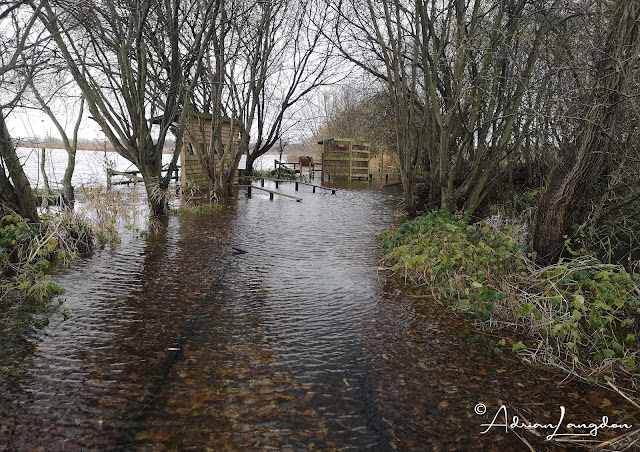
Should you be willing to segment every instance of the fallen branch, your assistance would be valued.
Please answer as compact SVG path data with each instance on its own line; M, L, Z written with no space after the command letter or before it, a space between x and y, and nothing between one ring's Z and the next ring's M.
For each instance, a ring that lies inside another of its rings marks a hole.
M593 447L593 450L599 449L612 444L616 442L632 435L633 434L638 432L639 431L635 430L626 433L610 440L603 442Z
M624 398L630 403L637 409L640 410L640 405L633 400L616 387L611 381L608 381L608 385L612 388L620 395Z

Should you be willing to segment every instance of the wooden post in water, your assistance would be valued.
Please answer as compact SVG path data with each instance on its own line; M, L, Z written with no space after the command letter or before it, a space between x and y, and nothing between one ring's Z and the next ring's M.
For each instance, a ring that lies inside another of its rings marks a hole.
M263 177L261 180L261 187L265 187L264 186L265 179Z
M270 192L270 200L273 200L274 198L274 196L273 192Z
M250 184L247 188L247 196L250 200L252 194L251 190L252 188Z
M295 183L295 191L298 191L299 185L297 181Z
M279 186L279 182L277 179L275 182L275 188L278 188Z

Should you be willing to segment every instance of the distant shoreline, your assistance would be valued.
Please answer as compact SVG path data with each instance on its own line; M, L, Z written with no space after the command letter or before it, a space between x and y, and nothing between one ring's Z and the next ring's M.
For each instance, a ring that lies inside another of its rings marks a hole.
M37 141L18 140L17 143L18 147L40 149L43 147L46 149L65 149L64 143L61 141L51 141L47 142L43 141ZM78 150L102 152L116 152L115 149L111 143L98 143L87 141L80 141L78 144ZM165 147L163 150L163 154L172 154L174 148L169 148Z
M65 149L64 143L60 140L39 141L25 140L17 140L17 146L24 148L41 149L43 146L46 149ZM97 143L94 141L84 141L80 140L78 144L78 150L86 151L105 152L116 152L115 149L111 143ZM297 161L298 155L309 154L302 151L294 151L292 152L283 152L282 156L284 161L288 161L289 157L293 158L293 161ZM173 147L165 147L163 150L163 154L173 154ZM279 151L275 150L270 150L265 155L279 155ZM314 158L321 158L318 156L314 156Z

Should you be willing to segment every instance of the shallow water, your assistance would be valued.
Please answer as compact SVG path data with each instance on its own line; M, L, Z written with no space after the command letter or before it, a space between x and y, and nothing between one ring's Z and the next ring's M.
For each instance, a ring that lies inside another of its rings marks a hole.
M381 419L374 405L358 333L371 317L382 292L374 233L390 225L396 208L397 197L384 191L346 190L312 193L310 187L301 187L302 204L254 191L251 201L241 194L239 201L207 216L172 217L146 240L130 237L118 246L103 250L56 281L68 290L62 307L69 319L55 318L39 339L32 365L16 399L2 401L10 407L4 414L13 417L9 446L23 449L72 447L128 448L135 443L143 448L200 446L241 448L256 444L307 444L310 431L317 428L326 441L359 447L380 444ZM237 256L231 246L248 251ZM335 421L346 426L337 430Z
M101 250L55 279L67 291L59 313L35 340L36 352L27 358L28 372L22 380L0 382L0 449L28 451L41 450L484 450L521 450L522 445L514 436L499 432L480 436L482 419L473 413L479 401L497 407L506 390L494 381L508 379L512 369L499 369L455 337L456 327L385 285L386 272L378 266L380 257L374 234L392 225L399 200L396 190L354 183L340 188L336 196L304 185L295 193L292 184L282 184L279 190L304 198L300 203L254 190L252 199L247 199L243 190L237 200L207 215L173 217L151 229L148 239L126 235L121 244ZM517 381L504 384L518 390Z

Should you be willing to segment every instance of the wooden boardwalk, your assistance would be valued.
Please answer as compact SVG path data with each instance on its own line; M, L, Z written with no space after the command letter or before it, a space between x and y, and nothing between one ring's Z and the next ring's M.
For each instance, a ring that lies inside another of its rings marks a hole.
M300 198L290 195L256 186L250 185L246 185L238 184L237 187L242 187L247 188L247 195L250 199L252 194L252 189L255 189L267 192L270 194L270 200L273 200L275 195L281 196L295 200L297 202L302 202L302 198Z
M118 171L107 167L107 189L113 185L128 185L132 183L136 184L143 181L143 177L139 176L140 172L139 170ZM179 178L178 173L180 166L175 166L171 179L176 180ZM113 182L112 180L113 176L122 176L126 179ZM162 168L162 172L168 171L168 167Z
M298 191L300 184L313 187L313 193L315 193L317 188L330 191L335 195L337 191L337 189L309 183L305 182L288 179L282 179L268 178L260 176L250 176L246 178L261 181L261 187L264 187L264 180L275 182L276 188L279 188L279 183L295 183L295 190Z

